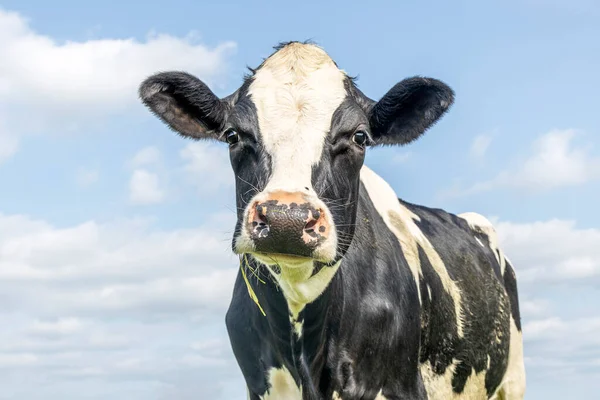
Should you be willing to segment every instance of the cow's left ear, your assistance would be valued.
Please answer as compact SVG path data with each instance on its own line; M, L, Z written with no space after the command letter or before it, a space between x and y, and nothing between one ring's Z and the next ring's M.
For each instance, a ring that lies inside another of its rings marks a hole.
M380 145L407 144L420 136L439 119L447 111L454 101L454 91L444 83L438 80L430 78L412 77L399 82L391 89L376 103L370 108L369 119L374 145Z
M216 96L206 84L196 77L185 72L173 71L154 74L143 81L139 88L139 95L143 103L160 119L168 126L183 136L199 139L220 139L219 133L225 121L229 110L228 103Z

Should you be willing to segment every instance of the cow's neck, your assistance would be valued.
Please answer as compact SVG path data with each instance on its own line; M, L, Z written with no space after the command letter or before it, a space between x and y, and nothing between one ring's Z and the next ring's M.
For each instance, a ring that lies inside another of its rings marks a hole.
M279 274L275 271L271 270L272 275L275 279L280 287L287 303L290 314L292 325L296 334L301 337L303 333L303 326L299 321L300 317L307 305L312 303L321 296L335 275L340 264L340 261L332 266L317 266L314 262L309 262L305 265L300 267L295 267L289 268L283 265L279 269Z
M325 362L326 352L324 345L327 341L325 337L329 323L328 318L332 314L330 308L342 302L341 286L336 284L336 273L340 266L341 261L331 266L317 265L309 265L302 267L287 268L283 265L279 268L270 268L263 265L256 266L263 270L269 270L270 279L265 279L265 284L253 282L259 302L264 310L269 329L274 338L274 350L283 357L282 362L289 363L297 379L302 381L305 390L315 390L319 383L319 377ZM330 301L334 296L336 301Z
M317 265L311 261L304 265L289 267L282 265L275 267L266 266L254 261L259 270L267 270L272 284L276 293L263 292L262 298L267 302L266 307L277 313L282 313L284 308L289 316L286 322L291 329L290 334L294 334L296 339L300 339L305 335L305 330L309 328L304 320L308 312L316 314L309 320L314 324L323 323L319 319L325 317L328 302L324 301L323 295L326 291L340 266L341 261L329 266ZM266 291L270 290L267 286ZM309 304L309 310L306 309Z

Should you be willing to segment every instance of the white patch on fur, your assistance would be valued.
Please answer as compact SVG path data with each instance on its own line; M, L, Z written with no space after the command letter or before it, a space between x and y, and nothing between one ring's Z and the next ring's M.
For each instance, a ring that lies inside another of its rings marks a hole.
M400 215L409 211L402 208L398 200L398 197L392 188L380 177L374 172L366 166L362 166L360 178L365 187L374 206L388 227L397 237L402 245L402 249L409 265L418 290L419 300L421 303L420 282L420 276L422 276L418 254L413 248L414 236L420 234L409 230L415 228L414 224L406 225L407 231L400 231L390 219L389 211L393 211Z
M301 338L303 330L303 324L301 321L297 321L295 317L293 316L290 317L290 322L293 327L296 334L298 338Z
M387 400L387 399L382 393L382 388L378 393L376 397L375 396L375 400Z
M332 400L342 400L342 399L338 392L336 391L334 391L332 396Z
M239 234L235 237L234 252L237 254L252 253L255 251L255 247L254 243L245 227L247 223L247 217L248 213L246 212L242 223L242 227Z
M458 362L455 358L452 363L449 365L444 374L436 374L432 369L430 361L421 364L420 369L426 391L430 400L478 400L487 399L487 394L485 385L486 369L477 374L473 368L471 374L467 379L464 389L460 394L454 392L452 386L452 381Z
M445 290L453 300L456 318L458 336L463 338L463 314L461 304L461 292L456 283L451 279L442 259L427 238L415 223L421 219L398 201L398 197L392 188L379 176L364 165L361 171L361 180L365 187L372 202L388 227L399 239L405 257L408 263L416 283L419 294L419 298L421 302L420 289L420 278L422 274L418 251L420 246L428 258L433 268L439 277Z
M496 232L494 227L488 219L478 213L470 212L458 214L459 217L465 220L473 231L486 236L488 239L489 245L500 267L502 276L503 276L506 267L505 258L500 249Z
M475 237L476 241L483 247L485 247L485 246L478 237Z
M302 389L298 387L292 376L287 368L284 366L281 368L271 368L268 372L268 379L269 387L266 393L260 397L263 400L278 400L282 399L297 400L302 400Z
M283 190L292 192L303 191L305 187L312 188L311 179L312 172L311 168L319 162L323 150L325 138L329 132L333 113L340 106L347 94L344 82L347 75L338 68L326 52L316 45L293 43L282 48L266 60L256 73L248 91L256 107L260 131L265 149L272 158L272 176L265 191Z
M307 261L291 266L287 263L280 263L276 258L263 256L251 255L258 261L265 265L280 287L287 302L291 315L291 321L299 337L302 335L302 323L296 322L299 314L304 308L308 304L314 301L324 292L336 273L341 263L341 260L331 266L325 266L317 273L313 275L314 267L313 261ZM276 264L279 268L279 272L273 268Z
M523 400L526 388L526 376L524 362L522 333L518 331L514 320L511 314L510 341L509 354L507 370L497 393L499 399L516 400Z

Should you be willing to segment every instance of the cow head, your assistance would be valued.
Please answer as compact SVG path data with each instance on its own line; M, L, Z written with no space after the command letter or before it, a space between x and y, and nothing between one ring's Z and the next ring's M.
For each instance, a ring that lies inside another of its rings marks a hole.
M219 98L202 81L184 72L163 72L150 77L140 86L140 98L160 119L181 135L195 139L211 139L227 143L235 176L238 219L233 240L233 251L239 254L250 254L263 264L290 267L316 262L331 264L342 258L353 239L359 192L360 173L367 147L381 145L407 144L417 138L441 117L453 102L453 92L447 85L435 79L415 77L400 81L377 102L366 97L352 81L319 46L306 43L291 42L280 46L250 75L236 92L226 98Z

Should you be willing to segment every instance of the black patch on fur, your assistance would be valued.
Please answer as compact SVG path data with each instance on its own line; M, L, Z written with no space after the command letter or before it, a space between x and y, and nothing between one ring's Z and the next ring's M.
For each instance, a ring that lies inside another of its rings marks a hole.
M236 95L235 102L231 106L231 110L224 129L232 129L239 133L240 138L239 142L229 148L230 160L235 177L236 191L237 221L233 238L237 237L242 228L243 214L245 208L254 196L264 190L271 175L271 158L264 148L259 127L256 108L247 93L250 82L246 82L240 89Z
M444 289L440 279L422 248L419 247L418 251L421 268L423 276L420 281L422 303L421 324L421 340L420 363L430 362L433 371L437 374L444 374L456 354L459 343L454 305L452 298ZM431 299L429 295L428 285L431 290Z
M264 393L268 388L267 378L265 374L265 367L272 365L278 365L276 360L266 347L262 345L261 336L264 326L264 322L254 316L257 312L255 304L249 299L247 290L241 274L238 274L234 287L233 294L225 319L228 334L234 355L237 361L251 394L255 395Z
M357 221L357 208L359 201L360 170L364 164L365 148L358 145L352 141L352 136L357 131L369 126L366 114L352 96L348 95L332 116L331 126L329 134L326 138L320 162L312 169L312 185L319 197L327 206L333 219L339 241L337 258L342 257L352 242Z
M521 332L521 324L520 309L519 304L517 283L516 276L513 268L509 261L505 259L506 265L504 275L504 284L510 301L511 309L511 313L518 331Z

